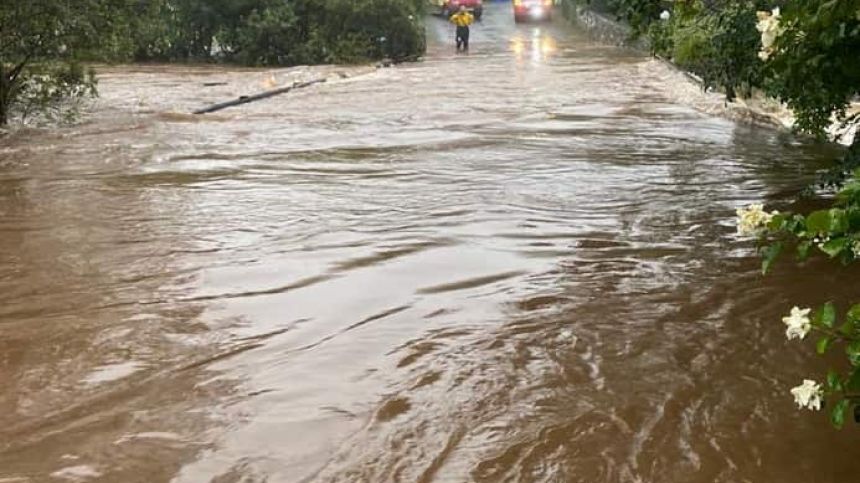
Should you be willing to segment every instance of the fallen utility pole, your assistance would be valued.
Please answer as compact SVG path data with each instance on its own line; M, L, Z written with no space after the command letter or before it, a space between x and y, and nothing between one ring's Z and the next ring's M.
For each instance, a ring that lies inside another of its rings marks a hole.
M326 77L309 81L294 83L293 85L268 91L253 95L247 96L242 96L237 99L212 105L208 107L194 111L194 114L204 114L214 112L231 107L249 103L283 94L295 89L305 88L313 85L326 82Z

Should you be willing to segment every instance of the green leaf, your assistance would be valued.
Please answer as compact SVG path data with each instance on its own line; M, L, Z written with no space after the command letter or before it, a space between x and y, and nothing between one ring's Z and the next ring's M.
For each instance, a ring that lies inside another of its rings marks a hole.
M831 221L831 216L829 210L819 210L809 214L806 218L805 221L807 231L814 234L829 232Z
M845 238L836 238L831 240L830 240L820 246L820 249L827 254L832 258L836 256L846 248L848 244L848 240Z
M845 349L851 363L854 367L860 366L860 341L854 340L847 345Z
M840 430L844 424L845 413L850 405L850 401L846 399L842 399L834 406L831 412L831 421L834 427Z
M860 321L860 304L855 304L847 310L846 316L849 321L854 322Z
M786 222L786 216L783 214L777 214L772 217L770 222L768 223L767 228L771 231L777 231L781 230L784 226Z
M798 235L805 230L805 219L802 215L796 214L787 219L784 226L784 229L789 232Z
M829 210L830 220L829 232L834 233L842 233L846 231L848 227L848 219L846 214L844 210L837 208L833 208Z
M846 217L848 221L848 231L855 232L860 230L860 211L855 207L851 207L846 210Z
M817 310L813 320L813 324L818 325L822 325L826 327L832 328L834 326L836 319L835 309L834 305L830 301Z
M841 392L843 387L842 381L839 375L835 371L829 370L827 376L827 387L830 392Z
M784 244L781 242L777 242L764 248L762 252L763 259L762 264L762 274L767 274L771 268L773 264L781 252Z
M846 313L846 321L838 328L839 332L847 337L852 337L855 333L860 323L860 304L854 304Z
M816 345L816 349L818 354L822 355L825 353L831 342L831 338L828 336L822 336L818 341Z
M860 391L860 368L855 368L851 374L845 382L844 386L846 391L852 392L856 392Z
M845 184L843 187L836 195L837 200L843 204L849 203L857 197L860 192L860 185L856 181L852 181Z

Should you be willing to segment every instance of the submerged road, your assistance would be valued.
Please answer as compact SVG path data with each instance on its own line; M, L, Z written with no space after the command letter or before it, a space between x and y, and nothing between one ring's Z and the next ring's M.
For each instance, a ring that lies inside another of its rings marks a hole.
M734 237L733 209L751 202L788 203L827 153L772 131L747 127L702 112L709 98L645 55L593 43L564 23L516 26L505 3L494 3L473 30L470 54L455 55L451 26L429 17L427 60L307 89L202 118L107 107L86 124L57 131L24 130L0 142L0 481L223 482L848 482L860 475L856 427L835 433L821 416L796 410L787 389L825 369L807 347L785 342L780 318L790 305L817 304L826 293L850 294L849 276L814 263L800 269L786 264L764 279L749 242ZM179 95L165 76L143 70L102 86L106 96L127 100L160 79L158 95L202 107L205 88Z

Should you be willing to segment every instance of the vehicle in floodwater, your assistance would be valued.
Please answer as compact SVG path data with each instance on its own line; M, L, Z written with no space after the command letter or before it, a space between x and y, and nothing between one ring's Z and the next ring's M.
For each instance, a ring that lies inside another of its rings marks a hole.
M552 17L552 12L553 0L513 0L514 19L516 23L521 23L529 21L550 21Z
M483 13L483 0L430 0L431 11L435 10L440 15L446 18L448 18L459 10L461 6L465 6L467 11L471 12L474 16L476 20L480 20Z

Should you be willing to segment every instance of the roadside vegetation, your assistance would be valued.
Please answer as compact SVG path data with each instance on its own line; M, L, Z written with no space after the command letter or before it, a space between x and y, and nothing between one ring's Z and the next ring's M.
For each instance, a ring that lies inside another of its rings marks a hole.
M705 88L723 91L729 99L760 94L778 100L794 112L796 130L824 139L839 140L840 134L857 132L860 116L849 109L860 93L860 0L680 0L673 2L654 0L570 0L615 15L633 28L634 35L647 37L653 53L700 77ZM834 263L851 264L860 261L860 132L841 157L805 194L819 198L826 208L807 213L780 213L758 204L738 209L738 235L755 239L763 260L762 272L767 273L778 258L793 252L798 263L815 256L830 258ZM844 364L825 374L815 374L789 391L799 407L813 410L828 409L832 424L841 428L848 413L860 422L860 304L838 307L825 299L818 308L793 306L782 320L788 339L803 339L815 334L814 350L821 355L839 349L844 355Z
M72 117L81 99L97 94L94 72L82 67L83 62L221 62L253 66L282 66L330 63L357 63L380 58L407 59L422 54L425 46L421 14L424 3L419 0L32 0L0 2L0 125L34 116L62 118Z

